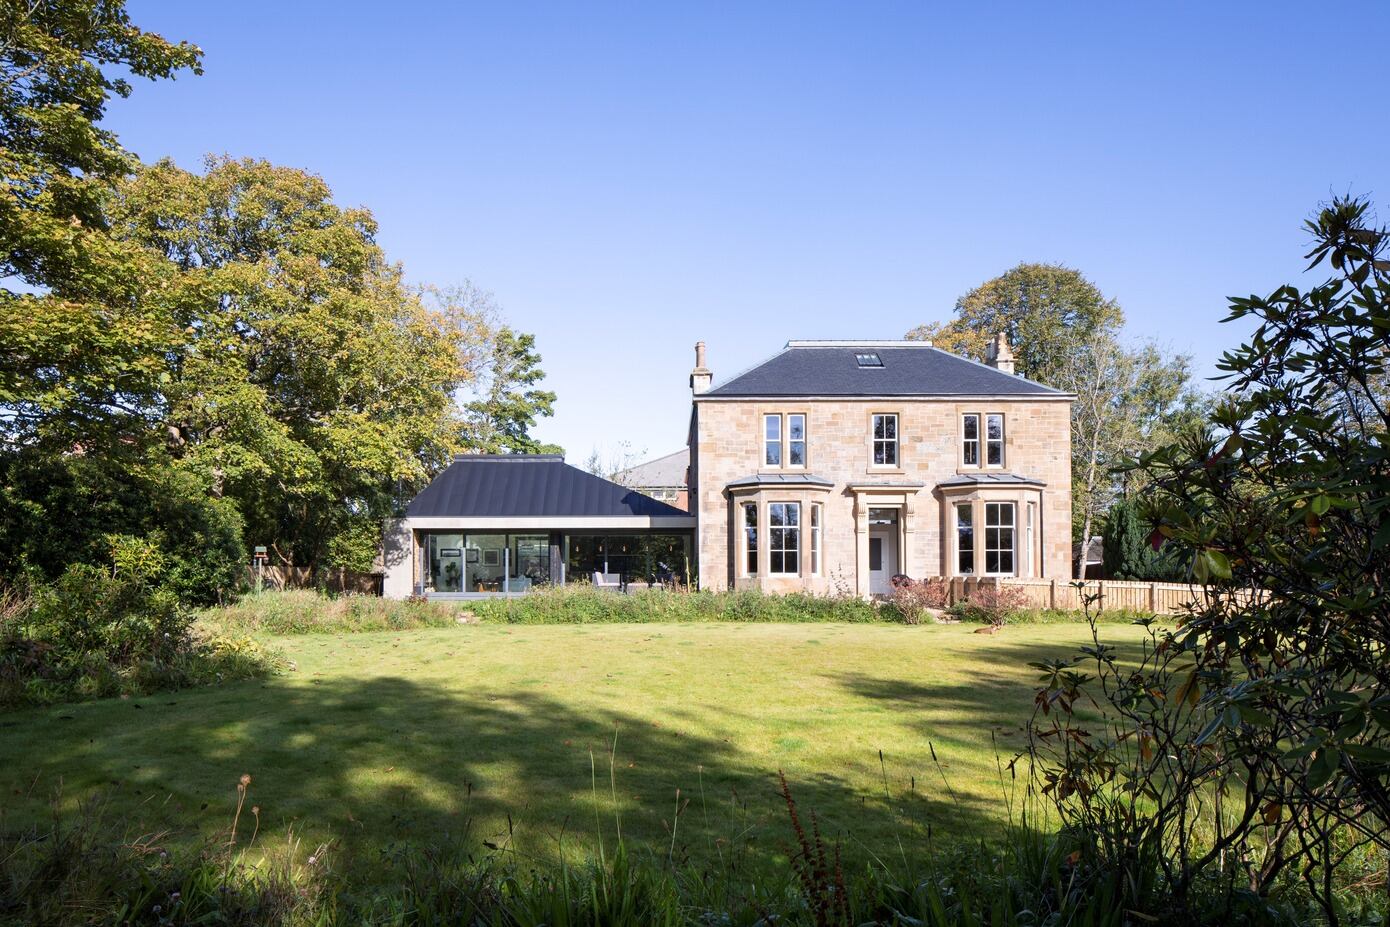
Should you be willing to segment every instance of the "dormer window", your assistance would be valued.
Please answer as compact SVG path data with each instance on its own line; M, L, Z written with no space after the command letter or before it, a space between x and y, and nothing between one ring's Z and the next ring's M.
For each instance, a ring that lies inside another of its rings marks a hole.
M884 365L882 360L878 354L874 352L862 352L854 354L857 364L860 368L882 368Z

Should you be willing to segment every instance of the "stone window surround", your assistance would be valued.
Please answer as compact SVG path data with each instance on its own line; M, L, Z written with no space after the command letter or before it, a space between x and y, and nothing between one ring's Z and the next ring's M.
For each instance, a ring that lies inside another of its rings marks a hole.
M759 415L760 437L759 472L779 472L783 471L804 472L808 470L810 465L810 417L809 412L798 409L781 411L765 411ZM803 436L800 440L804 446L803 463L798 465L790 464L790 418L799 415L802 419ZM767 463L767 419L775 417L779 419L780 464L775 466Z
M956 487L941 490L942 502L943 576L962 576L957 567L958 543L956 531L956 504L971 504L975 540L974 549L975 576L996 575L984 573L985 502L1011 502L1015 504L1015 572L1010 575L1026 578L1047 578L1040 557L1043 547L1042 524L1038 514L1042 512L1044 487L1022 486L1018 487ZM1030 551L1027 520L1029 503L1033 503L1035 521Z
M1007 468L1009 430L1008 415L1001 411L989 411L966 409L959 414L957 463L957 472L962 473L976 472L982 470L1003 470ZM979 464L970 464L965 461L965 448L964 425L966 417L971 415L978 416L978 444ZM1000 464L988 464L988 442L987 438L988 420L992 416L997 416L1001 419L1002 433L1000 444Z
M901 408L882 407L872 408L866 413L865 441L866 459L865 472L877 475L882 474L905 474L904 451L906 443L903 439L902 425L904 416ZM874 463L874 417L890 415L895 418L896 463L880 465Z
M869 470L875 473L902 473L902 411L897 409L875 409L869 411ZM888 464L873 463L874 446L878 440L874 435L873 422L874 418L886 417L892 415L892 448L894 448L894 463Z

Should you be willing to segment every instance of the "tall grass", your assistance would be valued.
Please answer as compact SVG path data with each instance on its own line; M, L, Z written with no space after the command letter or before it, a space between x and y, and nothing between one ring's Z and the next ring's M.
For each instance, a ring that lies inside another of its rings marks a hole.
M797 593L774 595L748 590L718 592L639 590L624 594L578 584L531 591L523 596L451 601L414 598L401 601L354 595L332 597L313 590L269 591L247 595L228 606L202 610L199 626L223 634L259 633L276 635L384 631L449 627L476 622L542 624L730 622L788 623L836 622L853 623L912 623L895 604L871 602L852 596L821 596ZM1008 623L1078 623L1085 620L1080 612L1022 609L1009 613ZM1102 615L1106 622L1129 623L1140 617L1140 613L1116 610ZM968 610L960 616L967 621L982 619Z
M620 836L614 755L610 752L608 782L601 785L595 763L593 800L612 814L612 848L584 861L542 865L505 845L471 843L466 825L453 839L395 844L369 857L352 858L333 845L301 846L292 835L284 845L260 848L245 815L257 816L249 776L237 783L226 829L186 848L163 833L139 833L104 816L102 804L90 802L69 819L57 814L48 828L22 833L7 829L0 809L0 925L278 925L282 927L496 925L500 927L708 927L712 925L862 927L1127 927L1133 925L1303 924L1317 921L1311 905L1294 884L1280 897L1250 898L1215 874L1205 887L1201 908L1169 912L1157 865L1139 857L1125 875L1093 866L1087 835L1051 832L1033 813L1039 806L1027 797L1001 842L967 841L934 848L920 863L875 861L852 872L841 868L839 846L822 836L813 809L802 811L787 780L778 776L787 811L784 867L770 878L747 874L737 847L700 866L673 851L681 798L677 795L671 852L628 845ZM1355 923L1378 923L1386 912L1373 887L1354 899ZM603 847L603 824L594 824Z
M820 596L796 593L772 596L755 590L670 592L657 590L641 590L622 594L578 584L540 590L514 598L497 598L468 602L468 608L482 620L524 624L642 623L677 622L831 622L870 623L896 619L898 613L852 596Z
M448 627L457 624L464 613L455 603L419 599L395 600L359 595L329 596L314 590L278 590L247 594L228 606L205 609L198 614L199 626L224 631L286 635L295 634L382 631Z
M533 591L523 596L459 601L412 599L396 600L354 595L330 597L313 590L269 591L247 595L227 607L204 609L199 615L199 626L221 633L295 634L382 631L448 627L478 621L524 624L643 623L676 622L840 622L867 623L898 619L896 612L853 597L826 597L800 594L768 595L753 591L721 592L674 592L642 590L620 595L581 584Z

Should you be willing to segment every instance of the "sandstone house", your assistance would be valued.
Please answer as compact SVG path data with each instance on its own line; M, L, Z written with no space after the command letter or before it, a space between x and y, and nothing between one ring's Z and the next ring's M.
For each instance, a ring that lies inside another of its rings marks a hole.
M1067 578L1070 568L1071 527L1069 395L1014 375L1010 348L1001 336L992 348L989 365L965 359L922 342L790 341L779 354L714 388L701 342L691 376L690 491L701 587L712 589L755 587L772 592L798 590L820 593L885 594L892 576L1006 576Z

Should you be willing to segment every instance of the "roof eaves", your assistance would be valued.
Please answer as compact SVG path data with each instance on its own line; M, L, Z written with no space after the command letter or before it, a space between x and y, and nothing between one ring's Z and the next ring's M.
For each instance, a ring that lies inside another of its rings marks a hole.
M707 393L694 396L695 401L711 400L728 401L757 400L822 400L831 401L851 399L869 401L927 400L931 401L984 400L1074 401L1077 395L1062 392L1035 383L1045 392L991 393L898 393L894 394L878 393L838 393L834 394L818 393L742 393L713 396Z

